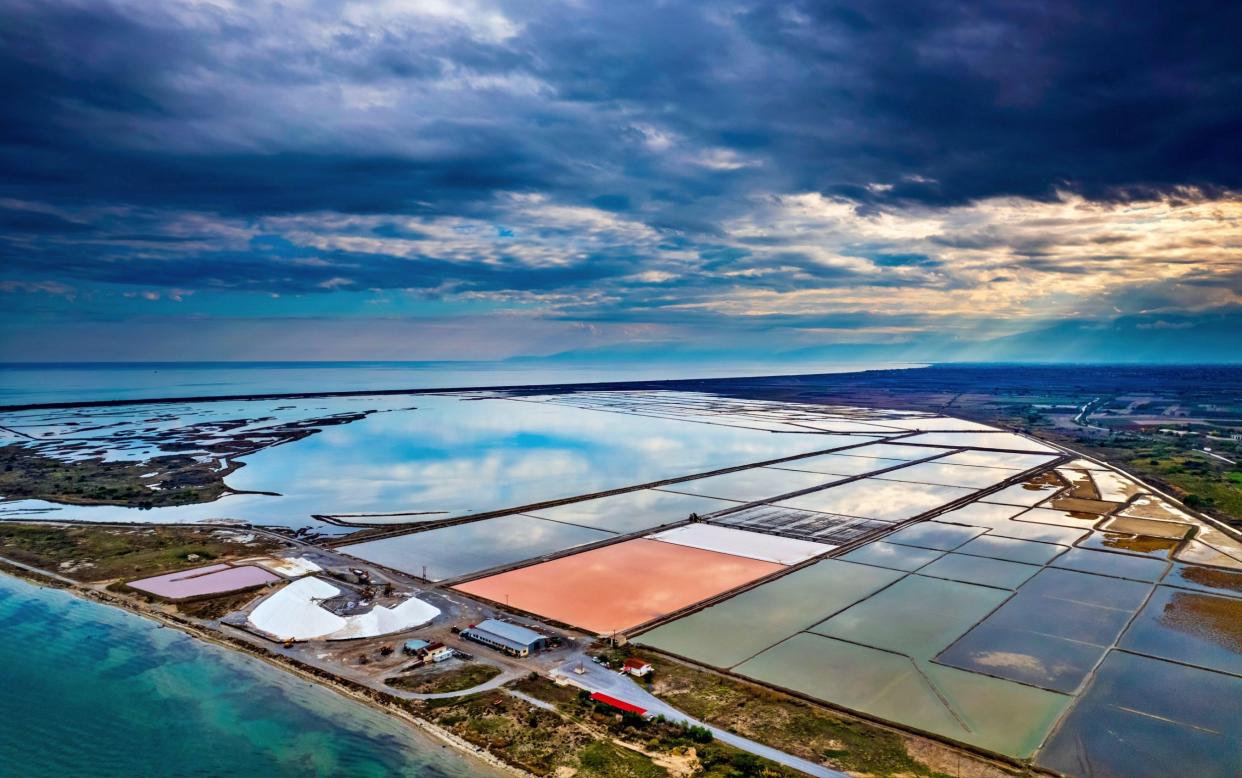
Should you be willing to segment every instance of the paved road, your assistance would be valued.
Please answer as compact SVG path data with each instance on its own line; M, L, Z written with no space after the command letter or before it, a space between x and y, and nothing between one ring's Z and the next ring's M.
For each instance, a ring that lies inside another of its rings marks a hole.
M457 698L481 692L498 689L506 683L524 676L529 671L516 671L508 669L499 675L480 685L460 691L444 693L417 693L390 687L383 689L387 693L407 699L416 700L427 700Z
M556 707L549 703L524 693L515 689L507 689L506 692L512 696L528 703L535 707L555 713L558 712Z
M664 702L636 684L628 677L607 669L588 661L581 664L585 671L581 676L573 671L580 663L574 660L560 667L558 672L572 683L593 692L598 691L638 706L672 721L683 721L693 726L701 726L710 730L716 739L740 749L819 778L849 778L846 774L773 748L692 718Z
M6 557L0 556L0 560L7 564L27 571L32 573L75 586L80 585L80 582L54 572L35 567Z
M1203 453L1210 457L1220 460L1232 465L1236 465L1236 462L1223 456L1206 449L1201 449L1199 453Z

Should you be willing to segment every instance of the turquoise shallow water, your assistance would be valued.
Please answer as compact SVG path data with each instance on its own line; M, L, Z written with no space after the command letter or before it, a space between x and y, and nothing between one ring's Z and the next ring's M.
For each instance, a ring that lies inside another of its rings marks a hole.
M389 717L243 655L198 640L123 611L0 575L0 776L28 778L47 776L264 776L417 776L429 778L500 775L495 771L448 748Z

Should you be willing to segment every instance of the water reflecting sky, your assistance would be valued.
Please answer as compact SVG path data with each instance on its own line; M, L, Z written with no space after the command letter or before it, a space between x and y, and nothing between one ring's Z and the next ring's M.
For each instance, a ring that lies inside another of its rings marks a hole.
M329 428L296 442L269 448L243 458L246 465L225 479L234 489L273 492L281 495L232 495L208 504L142 510L108 506L68 507L27 500L4 505L6 518L30 517L26 509L54 508L39 517L95 521L183 522L225 518L292 527L315 526L312 514L426 512L430 518L490 511L643 483L833 447L835 440L816 434L789 434L504 399L478 400L429 395L412 398L370 398L370 402L351 401L349 406L390 409L355 422ZM214 414L209 405L187 407L182 419L193 422L197 407Z

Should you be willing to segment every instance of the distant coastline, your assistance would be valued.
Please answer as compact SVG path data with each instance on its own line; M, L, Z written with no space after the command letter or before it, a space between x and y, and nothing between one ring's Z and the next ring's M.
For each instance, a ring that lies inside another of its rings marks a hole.
M202 401L387 394L482 389L511 389L735 379L796 375L818 375L925 367L927 363L843 362L764 362L737 360L725 363L700 362L644 364L512 360L508 361L410 362L240 362L0 363L0 405L5 410L62 407L96 407L84 403L112 405L134 402Z

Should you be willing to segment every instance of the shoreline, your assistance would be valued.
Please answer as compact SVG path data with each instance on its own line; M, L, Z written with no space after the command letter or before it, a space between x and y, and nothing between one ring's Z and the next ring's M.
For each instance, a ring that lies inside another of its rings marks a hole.
M465 756L521 778L538 778L533 774L508 763L486 750L415 714L394 700L382 699L382 692L367 688L359 688L347 680L327 674L280 655L268 652L257 646L97 589L92 588L40 568L0 557L0 573L40 587L48 587L63 591L80 600L118 609L177 630L191 637L219 647L252 657L272 667L328 689L341 696L397 719Z
M230 625L165 612L154 606L103 590L98 586L68 579L53 572L0 557L0 571L33 582L37 585L66 589L76 597L119 608L227 649L234 649L264 661L267 665L288 671L300 678L329 688L342 696L367 705L372 709L395 717L460 753L472 755L482 762L511 774L534 777L532 773L507 761L496 753L494 744L477 745L425 717L430 710L416 706L411 707L407 701L356 681L348 676L339 676L306 660L306 656L288 656L266 644L250 640ZM1046 443L1065 454L1097 463L1103 467L1125 476L1142 486L1148 492L1165 500L1200 521L1230 536L1242 537L1239 530L1197 509L1188 507L1172 494L1167 484L1137 475L1125 465L1097 452L1087 453L1055 436L1020 428L1012 424L989 419L989 423L1000 429ZM445 394L453 390L419 390L336 392L279 396L292 398L322 396L432 395ZM649 382L627 382L623 384L608 384L635 388L668 389L689 384L712 384L712 379L685 381ZM162 526L156 522L77 522L70 520L46 520L36 517L18 520L39 523L82 524L96 526L123 524L127 526ZM277 528L255 526L246 522L219 525L275 535L286 541L305 543L304 539L282 535ZM408 531L408 525L386 526L371 525L370 530L380 536ZM103 403L109 405L138 405L172 401L168 400L135 401L119 400ZM330 550L340 541L327 538L307 545ZM567 386L562 392L586 391L605 384ZM541 387L521 387L528 393L535 391L559 391L556 386ZM947 405L941 413L953 413L961 418L972 418L971 414L949 409ZM448 521L476 521L488 515L481 514ZM918 731L896 726L896 731L922 736ZM652 485L652 483L615 490L620 492ZM683 660L686 664L699 669L705 669L692 660ZM797 697L802 695L775 687L777 691ZM230 398L203 398L203 403ZM826 704L812 698L808 702L820 705ZM950 742L946 745L961 749L961 745ZM1060 460L1046 467L1066 464ZM496 689L498 694L506 694L506 690ZM583 498L577 497L564 500L568 502ZM931 734L929 740L938 741L937 737ZM194 522L184 526L203 526ZM10 569L15 563L21 570ZM56 580L45 580L39 576L45 576ZM437 522L426 522L421 528ZM321 521L327 517L314 516ZM407 514L379 514L393 516ZM729 597L737 594L730 590ZM357 542L352 535L350 542Z

